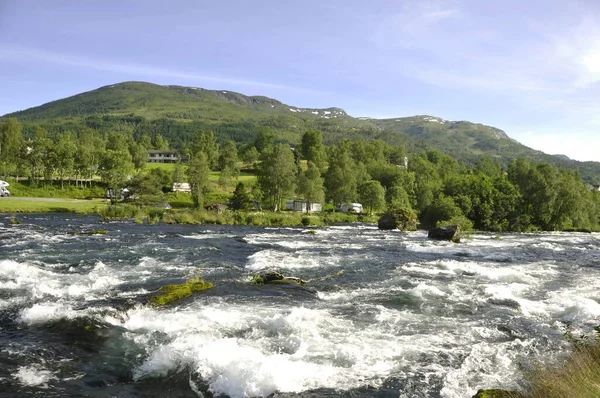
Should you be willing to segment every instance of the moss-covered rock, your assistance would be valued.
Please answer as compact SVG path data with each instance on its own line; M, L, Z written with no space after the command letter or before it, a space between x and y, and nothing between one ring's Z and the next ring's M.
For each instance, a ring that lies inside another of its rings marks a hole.
M158 292L158 294L150 298L149 302L153 305L158 306L163 306L188 296L195 292L206 290L212 288L213 284L211 282L207 282L198 277L189 280L181 284L175 284L163 286Z

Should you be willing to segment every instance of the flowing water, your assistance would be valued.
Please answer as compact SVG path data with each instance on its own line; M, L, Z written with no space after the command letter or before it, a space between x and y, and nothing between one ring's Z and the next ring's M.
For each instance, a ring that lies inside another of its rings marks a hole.
M0 216L0 395L14 397L150 397L245 396L308 397L470 397L480 388L523 388L523 373L540 363L552 361L568 350L564 332L589 333L600 321L600 235L579 233L514 234L477 234L460 244L427 240L426 232L379 231L375 226L363 224L317 228L315 235L304 229L218 226L136 225L129 222L100 223L96 217L67 215L22 215L22 225L11 225L7 215ZM196 275L214 283L215 287L159 309L145 303L163 284L180 283ZM250 285L252 274L270 268L311 281L306 285ZM73 235L99 228L107 231L107 235Z

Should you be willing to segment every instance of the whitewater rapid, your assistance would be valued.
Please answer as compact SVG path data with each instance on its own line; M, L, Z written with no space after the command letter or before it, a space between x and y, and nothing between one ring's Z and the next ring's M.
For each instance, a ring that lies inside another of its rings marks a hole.
M12 396L58 396L82 394L92 396L228 396L232 397L287 396L470 397L480 388L526 389L524 374L538 363L557 360L569 349L563 334L590 334L600 318L600 235L579 233L510 234L476 234L459 244L430 241L422 231L407 233L379 231L375 226L360 224L318 228L314 234L302 228L265 228L214 226L138 225L127 222L102 223L92 216L32 215L19 217L23 224L10 226L8 216L1 216L0 237L0 392ZM196 275L214 283L216 287L160 309L147 305L147 299L162 285L181 282ZM310 281L305 287L292 285L256 286L249 283L254 272L275 269ZM107 235L77 235L72 232L105 229Z

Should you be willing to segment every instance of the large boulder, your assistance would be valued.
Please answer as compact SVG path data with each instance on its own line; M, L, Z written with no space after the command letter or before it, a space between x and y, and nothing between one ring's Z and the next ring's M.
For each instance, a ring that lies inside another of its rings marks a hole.
M397 224L396 219L392 214L384 214L378 221L378 228L381 230L392 230L397 228Z
M457 243L460 241L459 232L460 229L458 225L452 225L448 226L434 228L429 230L428 235L429 238L437 240L444 240L451 241Z
M378 221L378 225L379 229L384 230L388 230L399 229L402 231L415 230L417 225L418 220L416 214L411 209L407 208L390 208Z

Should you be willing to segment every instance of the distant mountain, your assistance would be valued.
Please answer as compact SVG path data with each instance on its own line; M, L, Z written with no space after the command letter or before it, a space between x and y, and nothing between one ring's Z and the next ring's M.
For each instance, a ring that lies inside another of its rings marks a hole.
M23 124L26 135L38 124L54 134L91 128L103 131L129 131L137 135L159 133L175 148L185 146L198 130L212 130L220 141L232 139L238 142L250 142L262 128L270 128L282 142L298 143L306 129L322 130L326 143L330 144L345 139L382 139L393 145L405 145L409 153L433 147L462 161L472 162L484 155L501 160L504 165L520 156L578 170L586 181L600 184L600 163L574 161L563 155L548 155L525 146L512 139L503 131L497 128L466 121L450 121L427 115L387 119L359 118L350 117L343 109L333 107L324 109L295 107L264 96L249 96L226 90L208 90L194 87L164 86L141 82L126 82L108 86L3 116L18 118Z

